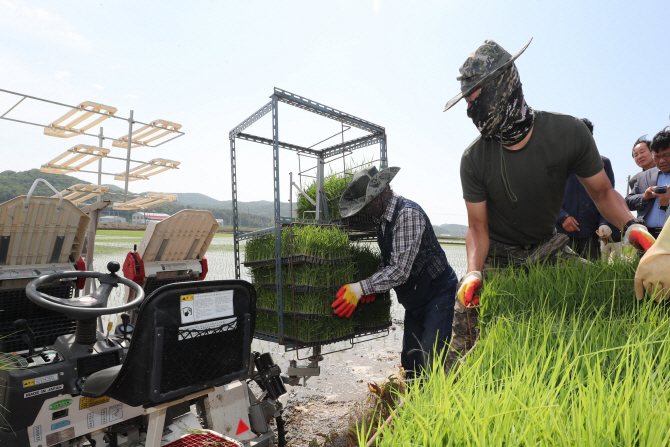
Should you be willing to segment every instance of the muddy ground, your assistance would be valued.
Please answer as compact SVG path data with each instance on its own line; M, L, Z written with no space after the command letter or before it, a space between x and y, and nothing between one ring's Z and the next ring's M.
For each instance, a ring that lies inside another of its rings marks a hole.
M319 433L327 435L336 432L339 436L334 444L326 445L344 446L346 430L355 414L355 404L366 400L368 392L368 383L381 383L390 376L399 372L403 330L401 324L394 324L387 337L355 345L352 349L324 356L321 366L321 375L307 380L306 386L287 386L288 394L286 399L284 416L287 434L287 445L297 447L306 446L314 439L319 439L319 445L323 445L325 439ZM341 349L348 346L344 343L324 347L322 351ZM276 362L285 370L286 365L282 359Z

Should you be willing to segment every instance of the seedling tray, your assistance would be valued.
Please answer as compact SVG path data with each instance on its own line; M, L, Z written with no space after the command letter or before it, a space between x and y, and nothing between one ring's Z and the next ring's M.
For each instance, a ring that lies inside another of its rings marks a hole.
M284 314L285 318L287 317L292 318L295 314L295 318L301 320L318 320L332 317L334 315L316 314L311 314L307 313L295 312L291 310L284 309ZM277 310L275 309L270 309L258 307L256 309L263 312L268 313L276 314Z
M355 334L357 335L361 335L378 332L386 329L392 326L392 321L389 321L382 324L374 326L362 327L358 327L360 326L355 327Z
M336 338L323 340L313 341L307 341L286 336L284 338L285 343L290 344L295 344L299 347L308 347L321 346L325 345L353 339L354 334L348 335ZM277 334L268 333L259 331L255 331L254 337L266 340L278 339Z
M284 283L283 286L290 290L294 290L297 292L333 292L333 296L342 287L340 286L322 287L312 286L301 284L296 284ZM277 285L276 283L264 283L259 286L268 289L276 289Z
M336 259L323 259L307 255L295 255L293 256L282 257L282 264L301 264L308 263L320 265L335 265L351 261L352 257L348 257ZM265 260L243 262L244 267L259 267L273 265L276 263L276 259L269 259Z

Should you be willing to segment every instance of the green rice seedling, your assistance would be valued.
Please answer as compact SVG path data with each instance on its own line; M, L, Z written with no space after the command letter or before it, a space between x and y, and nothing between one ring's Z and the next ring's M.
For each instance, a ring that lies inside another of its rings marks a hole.
M245 245L245 262L260 261L267 260L275 258L275 239L274 235L264 235L257 237L248 239Z
M285 311L293 311L308 314L328 315L327 316L333 315L332 303L335 299L335 289L327 289L320 291L295 292L295 308L293 305L293 296L289 290L284 295L284 307Z
M351 256L348 236L346 232L340 228L335 226L309 225L294 225L290 227L284 227L281 234L282 242L282 257L305 255L328 260L345 258ZM249 239L245 246L245 262L265 261L275 259L275 235L265 235Z
M318 287L338 287L353 282L355 273L355 266L351 261L330 266L326 265L310 264L308 263L294 266L294 283L308 285Z
M376 327L390 322L392 318L391 315L392 300L389 292L377 294L374 302L367 304L359 304L356 310L352 315L356 323L356 327L367 328Z
M373 247L368 243L351 243L351 249L352 257L357 268L356 280L359 281L370 277L379 270L382 263L381 255L377 246Z
M310 342L333 340L353 335L354 333L354 323L352 319L335 317L335 316L326 317L316 320L308 320L296 319L289 313L284 313L284 336L288 338L295 338L295 333L296 323L297 321L297 339ZM258 312L256 322L256 331L278 334L278 322L276 313L262 312Z
M349 241L347 233L341 228L334 226L302 225L295 225L288 229L282 231L293 231L293 255L307 255L322 259L339 259L349 257L351 253Z
M339 208L339 201L341 196L344 192L354 171L369 165L367 163L357 167L353 161L342 173L335 173L331 170L328 175L324 178L324 188L329 215L331 220L340 219ZM310 202L300 193L298 200L296 216L301 219L314 219L315 213L315 206ZM316 181L311 181L313 182L303 189L308 196L314 201L316 201ZM305 214L306 210L309 213Z
M353 282L355 271L354 263L348 262L333 265L325 265L305 263L293 265L293 274L291 274L291 265L285 264L282 269L282 282L285 284L296 284L317 287L338 287L344 284ZM252 276L254 285L276 283L276 269L274 265L269 266L257 267L251 269Z
M276 289L270 289L262 287L256 287L257 299L257 307L261 308L268 309L276 310L277 306L277 298Z
M621 264L610 268L596 263L585 268L540 266L523 271L509 269L487 280L482 296L486 326L475 350L471 351L455 373L445 376L439 361L435 363L420 386L413 384L392 426L382 429L378 445L467 446L525 446L546 445L559 446L602 445L643 446L667 445L670 441L670 344L670 309L652 301L638 302L630 288L635 264ZM358 439L362 446L376 427L359 426Z
M571 265L563 267L557 265L545 266L537 264L525 269L510 267L487 279L481 297L482 307L480 320L484 325L497 316L507 316L523 314L537 308L552 310L566 309L569 314L578 311L592 314L600 312L605 303L609 306L608 312L612 315L622 315L634 310L630 298L634 292L633 281L638 261L623 261L611 264L598 261L586 267L579 265Z

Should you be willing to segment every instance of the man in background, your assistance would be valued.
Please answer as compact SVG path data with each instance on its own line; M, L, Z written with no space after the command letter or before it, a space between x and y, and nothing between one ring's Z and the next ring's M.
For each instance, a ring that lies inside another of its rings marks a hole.
M557 232L565 234L570 238L572 250L584 258L593 261L599 259L601 255L601 240L605 244L621 242L621 232L616 228L609 224L599 211L583 185L575 174L571 173L567 180L563 202L556 226ZM605 172L614 188L615 180L610 160L606 157L601 156ZM592 135L593 133L593 123L584 117L581 121L586 125Z
M626 198L629 209L637 211L639 218L643 218L649 231L654 237L658 237L665 222L670 198L670 191L667 187L670 183L670 131L668 127L655 135L651 143L651 150L656 166L642 172L635 185Z
M632 151L632 156L635 162L643 170L629 178L628 191L632 190L637 180L643 172L656 166L650 149L651 141L647 140L647 136L645 135L635 141Z

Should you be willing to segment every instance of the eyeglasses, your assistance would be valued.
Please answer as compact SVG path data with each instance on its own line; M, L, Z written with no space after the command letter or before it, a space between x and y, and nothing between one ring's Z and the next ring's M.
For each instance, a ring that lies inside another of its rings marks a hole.
M658 153L657 152L653 153L653 158L656 159L663 159L666 161L670 162L670 150L668 150L662 155Z

